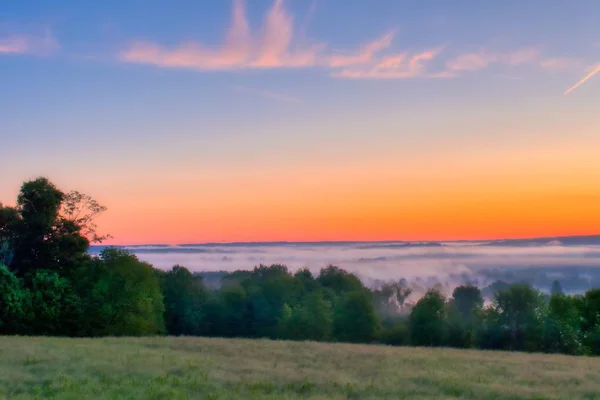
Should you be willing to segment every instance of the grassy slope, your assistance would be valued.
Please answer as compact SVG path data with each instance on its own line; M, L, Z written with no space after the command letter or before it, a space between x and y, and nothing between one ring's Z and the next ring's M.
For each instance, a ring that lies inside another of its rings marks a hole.
M456 398L509 399L531 398L600 399L600 359L577 357L439 349L399 348L381 346L194 338L53 339L49 338L0 337L0 398L54 397L60 399L105 398L182 398L222 399L271 398L358 399L381 398Z

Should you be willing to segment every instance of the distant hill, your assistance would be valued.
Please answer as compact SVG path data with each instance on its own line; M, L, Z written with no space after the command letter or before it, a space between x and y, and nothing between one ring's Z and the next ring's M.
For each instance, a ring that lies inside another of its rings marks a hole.
M542 246L573 246L596 245L600 245L600 235L593 235L589 236L572 236L550 237L523 239L513 239L497 240L483 243L480 245L493 246L508 246L519 247Z
M160 244L128 245L116 245L116 247L128 248L137 253L146 252L173 252L196 253L209 251L214 253L218 247L225 253L228 252L222 248L247 247L298 247L302 246L317 247L338 247L354 246L361 249L395 249L421 247L442 247L449 243L460 244L468 244L482 246L508 246L519 247L542 246L573 246L600 245L600 235L590 235L586 236L564 236L518 239L479 240L445 241L334 241L290 242L286 241L266 242L195 243L180 244L176 245ZM90 246L90 253L98 253L107 246L97 246Z

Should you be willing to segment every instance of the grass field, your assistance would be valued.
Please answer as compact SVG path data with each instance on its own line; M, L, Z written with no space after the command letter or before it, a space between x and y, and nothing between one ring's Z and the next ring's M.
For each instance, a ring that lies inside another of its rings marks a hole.
M383 346L195 338L131 338L75 339L0 337L0 397L13 399L38 398L77 399L87 398L184 399L245 399L249 398L288 399L312 398L325 399L477 398L482 399L600 399L600 358L595 358L441 349L401 348Z

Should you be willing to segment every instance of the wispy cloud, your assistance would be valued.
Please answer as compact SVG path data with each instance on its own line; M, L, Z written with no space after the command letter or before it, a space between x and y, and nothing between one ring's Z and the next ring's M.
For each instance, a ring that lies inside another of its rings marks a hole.
M331 55L328 65L333 68L364 64L372 62L376 53L389 47L392 43L395 32L394 29L380 38L362 46L357 51L350 54L341 54Z
M5 38L0 38L0 54L4 53L15 54L21 54L27 52L28 48L28 41L24 37L18 36L12 36Z
M221 70L245 68L282 68L305 67L315 65L317 59L318 45L301 47L293 45L294 20L284 7L283 0L276 0L266 16L261 34L258 38L254 38L248 23L246 16L245 4L243 0L236 0L233 7L231 24L227 32L225 42L218 48L209 48L197 42L186 42L175 48L169 48L152 42L142 41L136 41L130 44L119 56L122 61L130 63L139 63L167 67L188 68L204 70Z
M483 69L488 67L491 61L490 61L489 57L484 54L472 53L466 53L468 54L463 54L447 62L446 64L449 69L453 71L471 71Z
M0 37L0 54L23 54L46 55L56 51L60 48L60 45L50 30L46 30L43 35L12 34L4 37Z
M494 64L501 64L511 66L517 66L536 62L539 58L539 51L534 48L523 48L509 52L489 52L485 51L462 54L446 62L448 69L452 71L473 71L485 69Z
M574 85L568 89L564 92L564 95L567 95L582 85L587 81L593 77L595 75L600 72L600 63L594 67L592 67L589 73Z
M426 63L434 59L440 50L426 50L410 54L406 53L386 54L385 51L390 49L396 30L390 30L378 39L364 44L357 49L342 53L325 54L325 44L299 44L294 35L294 17L285 9L283 0L275 0L265 17L258 36L253 34L246 17L245 3L241 0L235 0L232 13L232 21L222 45L216 48L209 48L197 42L187 42L173 48L169 48L150 41L134 41L120 53L119 57L122 62L148 64L163 67L196 69L201 70L220 70L317 67L328 69L333 77L359 79L404 79L414 77L452 77L453 73L446 71L431 73L425 68Z
M267 98L278 101L282 101L292 103L303 103L302 99L289 95L269 90L254 88L246 86L238 85L232 85L231 88L237 91L250 93Z
M410 55L406 53L395 54L382 57L376 62L365 67L346 68L332 73L332 76L340 78L363 79L405 79L418 77L439 78L447 78L455 76L450 71L429 72L426 67L426 64L437 57L441 49L433 49Z
M577 68L581 68L583 64L582 60L570 58L563 58L560 57L556 58L550 58L541 60L539 64L541 68L545 70L552 71L568 69Z
M354 49L339 51L333 50L323 43L308 40L304 31L316 8L316 0L312 1L304 22L300 21L301 28L296 33L294 16L285 8L285 0L275 0L267 11L259 28L254 32L248 23L245 0L233 0L230 24L219 46L207 46L197 41L187 41L175 46L165 46L153 41L137 40L130 42L119 54L120 62L145 64L168 68L183 68L199 70L223 70L297 68L321 68L334 78L363 79L450 78L496 66L503 68L494 72L511 74L510 69L514 67L528 66L547 71L555 71L581 66L582 60L556 57L552 58L544 57L538 47L523 47L507 51L492 51L488 49L472 52L459 53L451 58L442 53L442 47L401 50L393 46L397 29L389 30L379 37L366 42ZM23 43L15 41L2 44L4 51L22 51ZM577 87L596 73L592 71Z

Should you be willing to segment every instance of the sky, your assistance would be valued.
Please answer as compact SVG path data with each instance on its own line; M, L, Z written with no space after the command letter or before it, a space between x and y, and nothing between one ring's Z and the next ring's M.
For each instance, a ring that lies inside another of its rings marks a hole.
M118 1L86 2L68 0L59 2L4 2L0 8L0 202L11 205L23 181L45 175L63 189L84 191L109 208L98 220L101 233L110 233L118 244L254 241L379 240L443 240L600 234L600 67L600 1L500 1L294 0Z

